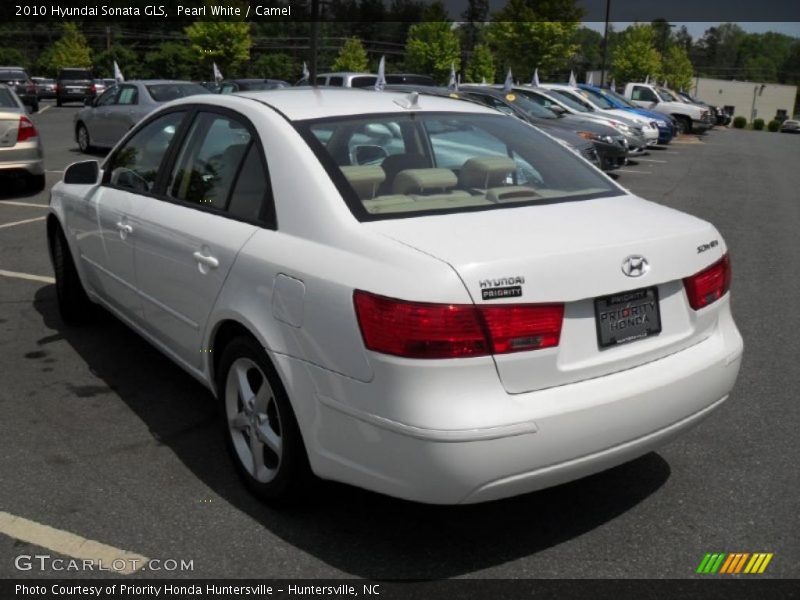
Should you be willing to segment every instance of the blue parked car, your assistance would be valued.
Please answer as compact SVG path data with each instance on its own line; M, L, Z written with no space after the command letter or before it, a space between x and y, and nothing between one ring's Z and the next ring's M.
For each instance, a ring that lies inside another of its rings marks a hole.
M663 114L642 109L630 103L626 98L612 90L584 84L579 84L578 87L591 95L592 101L603 109L621 109L653 119L657 124L659 131L658 144L668 144L676 134L676 128L669 118Z

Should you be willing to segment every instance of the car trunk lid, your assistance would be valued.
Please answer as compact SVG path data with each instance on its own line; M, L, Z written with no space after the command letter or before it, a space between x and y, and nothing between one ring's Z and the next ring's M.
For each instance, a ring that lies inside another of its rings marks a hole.
M564 303L565 309L560 344L555 348L494 355L499 375L508 393L517 393L555 386L607 374L648 362L694 344L708 336L715 321L706 310L700 318L687 304L682 279L699 271L721 257L724 249L720 237L712 225L680 212L629 195L477 212L371 222L367 226L389 237L448 263L459 275L475 304ZM658 304L661 331L630 343L601 347L595 300L615 296L612 300L625 302L627 293L648 289L647 299ZM632 278L623 272L623 263L631 257L646 259L644 272ZM701 245L710 245L707 252L697 252Z

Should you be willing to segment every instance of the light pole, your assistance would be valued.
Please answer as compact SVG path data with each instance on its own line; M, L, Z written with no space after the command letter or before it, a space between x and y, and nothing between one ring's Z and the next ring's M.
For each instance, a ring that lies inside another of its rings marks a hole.
M600 84L602 88L605 84L605 82L607 59L608 39L608 34L610 11L610 0L606 0L606 6L605 23L603 43L603 52L601 72L601 80Z

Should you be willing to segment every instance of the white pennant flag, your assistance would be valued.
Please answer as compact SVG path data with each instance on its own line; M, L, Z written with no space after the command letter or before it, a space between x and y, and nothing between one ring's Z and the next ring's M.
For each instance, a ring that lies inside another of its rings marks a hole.
M213 76L215 81L218 82L224 79L224 78L221 72L215 62L213 64L212 62L213 68Z
M310 73L307 67L307 65L305 61L303 62L302 77L302 78L308 80L310 76Z
M569 85L571 87L576 87L577 85L576 79L573 71L570 72Z
M668 87L668 83L666 79L663 82L663 87L666 88Z
M385 58L386 57L382 56L379 63L377 78L376 82L374 87L376 91L383 91L385 87L386 83L385 74Z
M458 85L457 78L455 70L454 63L451 63L451 70L450 77L448 85L448 90L452 91L456 91L458 89Z
M114 79L115 79L117 83L120 83L125 81L124 77L116 61L113 62Z
M587 78L587 82L586 80L587 85L592 86L594 85L593 78L593 72L589 72Z
M486 85L487 83L486 78L484 77L482 77L481 85Z
M616 91L616 87L615 80L613 77L610 84L610 88L612 91Z
M540 86L540 82L538 72L538 67L537 67L534 72L532 82L533 87L538 87Z
M504 86L503 90L506 94L512 90L514 83L511 69L509 68L505 82L504 81Z
M646 77L644 84L645 82L645 84L649 84L649 73Z

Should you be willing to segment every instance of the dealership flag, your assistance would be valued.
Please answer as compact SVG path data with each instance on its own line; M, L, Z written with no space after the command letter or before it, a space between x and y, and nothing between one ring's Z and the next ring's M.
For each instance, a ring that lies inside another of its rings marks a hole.
M577 85L576 79L573 71L570 72L569 85L571 87L576 87Z
M116 61L113 62L114 79L115 79L117 83L124 82L124 77Z
M504 85L503 91L507 93L511 91L513 87L514 83L511 69L509 68L506 79Z
M594 85L593 78L593 72L589 72L587 76L587 82L586 80L587 85L592 86Z
M539 77L538 72L538 67L537 67L534 72L532 80L532 86L535 87L539 87L540 85Z
M482 81L481 84L486 86L487 82L485 77L482 77Z
M448 90L454 91L458 90L458 85L457 78L454 66L454 63L451 63L451 70L450 77L448 85Z
M212 62L213 68L213 76L215 81L218 82L222 80L223 76L215 62L213 64Z
M310 76L310 73L307 67L307 65L305 61L303 63L302 77L307 80Z
M615 79L612 78L610 85L610 89L613 91L616 91L616 88Z
M645 84L649 84L649 73L646 77L644 84L645 82Z
M386 83L385 74L385 58L386 57L382 56L379 63L377 78L375 85L375 90L379 91L383 91L385 87Z

